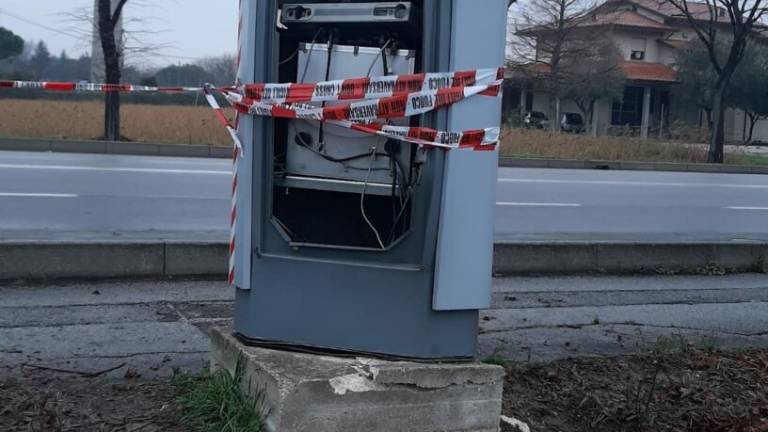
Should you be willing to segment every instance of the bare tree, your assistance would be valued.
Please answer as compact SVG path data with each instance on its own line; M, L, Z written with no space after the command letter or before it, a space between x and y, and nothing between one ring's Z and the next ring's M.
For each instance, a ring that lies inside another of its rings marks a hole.
M128 0L95 0L94 8L83 7L61 14L73 25L68 31L80 38L84 46L90 46L93 41L92 59L97 73L91 78L110 84L120 84L124 78L126 58L130 56L133 62L142 57L151 57L168 45L150 43L147 37L161 32L151 31L140 28L149 20L145 18L126 18L123 13ZM121 139L120 128L120 94L116 92L108 92L105 96L104 123L104 139L117 140ZM143 0L131 0L131 7L159 7ZM99 66L102 61L104 71L99 70Z
M111 0L99 0L96 13L98 20L98 27L105 68L105 83L110 84L121 84L121 51L115 37L115 31L119 23L123 9L128 0L119 0L113 10ZM120 92L106 92L105 96L104 119L104 135L106 140L120 141Z
M597 101L603 99L611 101L622 100L625 83L625 77L621 66L622 54L614 43L606 39L594 40L593 50L590 54L579 58L569 57L563 60L563 66L565 79L563 83L562 93L564 99L572 100L584 116L587 128L594 135L598 134L593 120Z
M716 80L716 75L713 69L707 53L702 44L698 42L693 42L677 52L675 63L675 68L677 72L677 85L672 89L675 99L684 105L692 105L706 114L707 129L712 130L712 101L713 101L711 84ZM727 49L721 41L717 44L722 52Z
M664 0L673 5L694 31L704 46L717 78L712 83L712 125L708 158L709 163L722 163L724 158L724 114L726 107L725 99L731 79L743 57L748 39L754 35L756 27L761 27L761 21L768 7L768 0L705 0L696 2L687 0ZM718 55L718 45L720 38L730 37L730 46L725 58Z
M196 64L201 67L212 76L215 81L213 84L222 85L232 85L236 79L236 59L235 55L230 54L218 55L220 56L207 57L197 61Z
M565 66L571 59L578 59L590 54L592 50L592 42L580 26L586 14L591 8L591 4L584 0L533 0L525 4L519 3L520 9L517 19L513 24L516 31L511 43L514 58L513 67L521 76L529 75L549 96L549 113L552 119L558 119L560 114L560 102L568 75ZM553 131L558 130L559 121L552 121L551 126Z
M757 122L768 117L768 48L762 43L753 42L748 43L745 56L734 74L726 99L727 106L743 110L748 122L743 138L743 143L749 145L752 141Z

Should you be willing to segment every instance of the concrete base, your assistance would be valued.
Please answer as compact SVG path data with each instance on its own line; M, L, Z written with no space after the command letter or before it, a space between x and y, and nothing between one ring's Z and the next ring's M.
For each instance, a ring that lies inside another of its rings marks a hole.
M212 330L211 370L224 369L234 371L239 357L245 362L244 389L262 392L267 412L267 430L271 432L342 432L346 431L389 432L395 431L432 432L495 432L499 430L504 372L502 367L482 364L429 364L387 361L363 358L348 359L328 356L293 353L245 346L233 336L231 327L218 327Z

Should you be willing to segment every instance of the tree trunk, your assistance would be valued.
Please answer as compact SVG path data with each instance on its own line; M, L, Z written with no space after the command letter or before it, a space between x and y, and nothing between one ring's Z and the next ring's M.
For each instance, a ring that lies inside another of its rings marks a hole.
M116 92L108 92L105 94L104 125L104 129L105 139L111 141L118 141L121 139L120 112L120 93Z
M754 130L756 124L759 118L757 115L755 115L749 114L748 116L750 125L749 125L747 138L745 141L745 145L750 145L752 142Z
M712 124L712 128L710 131L710 143L708 155L708 162L721 164L724 160L724 126L725 120L724 89L720 88L716 90L713 103Z
M98 16L99 18L99 33L104 56L106 84L119 84L121 80L120 50L115 39L115 28L118 22L113 19L112 4L111 0L99 0ZM105 96L104 119L104 139L112 141L118 141L121 139L120 128L120 95L116 92L107 92Z
M550 100L550 104L552 115L550 119L550 132L560 133L560 98L553 95Z

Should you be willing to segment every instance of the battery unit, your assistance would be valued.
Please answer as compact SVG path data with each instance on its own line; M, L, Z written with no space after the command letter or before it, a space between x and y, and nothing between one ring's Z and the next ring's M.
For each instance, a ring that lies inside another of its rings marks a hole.
M328 190L339 188L346 190L351 186L349 181L360 182L360 187L367 178L370 193L391 193L392 172L388 158L379 158L371 163L368 159L350 160L355 155L371 153L373 148L382 153L387 139L366 134L327 124L321 128L319 122L308 120L292 120L289 125L286 161L287 182ZM379 48L336 45L331 48L325 44L302 44L299 48L298 71L297 75L302 82L314 82L371 76L412 74L414 70L414 53L407 50L392 51ZM397 157L402 166L409 166L409 146L400 146ZM398 119L390 123L394 125L408 125L408 119ZM310 179L296 179L302 176L328 180L314 182ZM327 106L349 102L327 102ZM387 59L386 64L388 71L384 71L384 55ZM337 163L336 160L349 160L347 163ZM346 180L340 183L332 180Z
M411 15L411 2L381 2L377 3L336 3L318 4L314 3L296 4L287 4L282 7L282 20L283 24L300 23L354 23L377 22L409 22Z

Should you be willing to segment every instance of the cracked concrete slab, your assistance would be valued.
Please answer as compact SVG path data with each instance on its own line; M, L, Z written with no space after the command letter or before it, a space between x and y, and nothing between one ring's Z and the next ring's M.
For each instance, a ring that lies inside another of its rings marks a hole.
M400 430L433 432L453 430L458 431L486 431L497 430L502 397L504 370L498 366L476 363L433 363L429 364L356 358L344 358L279 351L245 346L232 336L232 328L215 327L212 336L212 367L235 371L238 361L244 361L244 377L250 389L260 388L266 408L270 410L265 429L269 431L387 431Z

